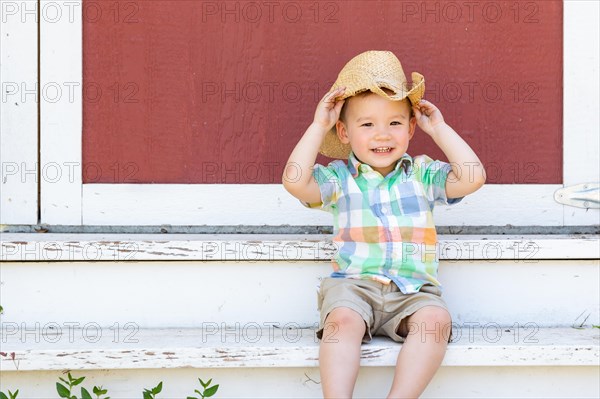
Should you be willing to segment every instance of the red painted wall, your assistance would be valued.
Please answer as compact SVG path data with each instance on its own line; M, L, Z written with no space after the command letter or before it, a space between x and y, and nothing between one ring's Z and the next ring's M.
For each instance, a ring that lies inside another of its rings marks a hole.
M390 49L398 55L410 80L410 71L422 72L426 80L426 98L439 106L447 122L474 148L488 169L488 183L562 183L562 1L515 2L373 1L275 1L271 2L205 1L85 1L83 9L84 124L83 139L84 183L278 183L287 158L312 119L317 101L329 88L343 65L353 56L368 49ZM445 160L443 153L419 130L408 148L411 155L425 153ZM328 163L330 159L319 156L317 162Z

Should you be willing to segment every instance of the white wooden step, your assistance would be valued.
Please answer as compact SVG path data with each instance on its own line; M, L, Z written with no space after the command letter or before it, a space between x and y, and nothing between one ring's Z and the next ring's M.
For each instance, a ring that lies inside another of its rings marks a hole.
M321 278L331 272L328 262L244 262L145 261L141 262L6 262L0 266L0 303L5 310L0 319L3 323L12 322L32 329L37 323L42 327L56 323L62 326L67 323L96 324L105 327L133 323L140 328L197 327L208 322L229 324L268 323L290 324L299 327L311 327L319 318L317 308L317 291ZM439 279L444 285L443 297L447 303L454 321L461 324L494 322L504 326L533 323L543 326L568 326L579 323L600 324L600 294L598 287L600 269L598 260L541 260L529 263L506 261L494 262L475 260L463 263L441 262Z
M3 337L0 341L6 356L0 356L1 389L20 389L22 397L55 398L54 383L68 369L77 377L86 376L87 386L100 385L109 389L112 399L126 399L140 396L142 388L150 388L163 380L164 388L159 398L185 397L198 388L197 378L212 379L221 386L217 397L258 398L322 398L318 365L318 346L313 329L217 329L146 329L114 335L114 329L96 339L93 331L72 330L68 333L36 339L31 333L25 337L13 334ZM526 398L598 397L600 389L597 383L600 370L599 329L547 328L526 331L489 326L459 331L449 346L441 367L423 394L422 398L444 398L453 397L476 398L489 397ZM383 337L375 337L371 343L362 345L361 366L355 392L357 398L384 397L389 389L396 359L403 346Z
M325 261L330 260L337 248L331 240L331 235L265 234L65 234L1 233L0 238L0 261L127 261L160 260L188 260L211 261L227 260L255 262L262 261L298 261L302 260ZM545 259L600 259L600 235L438 235L438 253L440 259L452 261L467 260L514 260L523 261Z
M26 335L4 331L1 348L9 356L0 356L1 371L127 369L179 368L205 368L318 367L318 342L314 329L275 328L243 328L211 326L204 329L146 329L123 331L112 331L72 329L58 334L49 333L37 336L31 331ZM490 325L483 328L454 328L454 337L448 348L442 366L600 366L600 330L596 328L530 328L512 329ZM385 337L375 337L371 343L362 345L361 366L394 366L402 346ZM422 333L422 339L435 339L434 335ZM336 336L328 336L327 340L334 341Z
M20 389L21 397L55 398L54 384L66 369L79 370L89 384L106 386L114 399L140 397L142 390L164 380L163 398L186 397L197 387L197 378L214 378L221 386L218 397L321 398L317 365L318 345L312 328L317 320L316 291L320 278L330 274L331 236L217 235L98 235L2 234L0 250L0 300L5 312L1 316L0 359L0 389ZM598 330L590 326L599 323L599 236L440 236L440 280L459 336L449 346L444 362L422 398L470 397L599 397L597 378L599 371ZM362 365L354 397L384 397L389 389L395 358L402 346L384 338L363 346ZM569 326L583 324L582 330Z
M77 323L81 327L88 324L104 327L132 323L139 328L200 327L205 323L236 325L275 323L297 327L311 327L318 318L316 291L321 278L330 274L329 256L320 250L330 244L322 237L287 238L273 237L197 236L198 241L185 241L163 234L163 241L139 240L129 234L127 245L161 245L139 252L156 259L117 261L73 260L51 261L33 257L21 262L13 249L32 244L81 247L86 242L93 246L121 245L125 241L113 236L73 237L42 234L32 235L2 235L2 242L12 260L1 262L0 303L6 312L0 318L3 323L15 323L23 330L55 324ZM533 256L514 260L514 252L500 251L502 258L462 253L460 259L442 257L439 278L444 286L443 296L448 304L454 321L462 325L496 323L507 327L534 323L540 327L600 324L600 294L597 283L600 279L599 236L495 236L467 237L440 237L441 242L463 247L514 248L518 246L537 248ZM197 260L190 256L178 261L164 251L194 252L191 248L207 244L223 248L212 260ZM266 247L271 248L271 257L255 262L250 248L257 253L268 253ZM302 254L296 258L282 255L285 247ZM186 242L190 251L181 250ZM244 251L241 243L248 244Z

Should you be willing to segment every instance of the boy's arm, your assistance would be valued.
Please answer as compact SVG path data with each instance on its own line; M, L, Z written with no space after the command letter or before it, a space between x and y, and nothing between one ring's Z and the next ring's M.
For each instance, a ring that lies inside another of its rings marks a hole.
M472 193L482 187L486 179L485 169L477 156L467 143L447 124L444 121L440 111L430 102L422 100L419 108L415 108L415 112L419 126L430 136L447 157L452 168L448 175L446 182L446 194L447 198L458 198Z
M334 101L335 97L343 94L344 88L338 88L327 93L320 102L315 113L315 118L293 150L287 162L283 172L282 181L284 188L295 197L304 202L309 203L321 203L321 196L319 186L312 176L312 171L319 149L326 134L335 124L338 120L340 111L345 100Z

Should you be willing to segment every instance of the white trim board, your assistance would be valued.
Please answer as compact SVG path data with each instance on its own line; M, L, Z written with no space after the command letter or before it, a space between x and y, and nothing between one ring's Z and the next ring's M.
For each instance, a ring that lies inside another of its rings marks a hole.
M84 184L83 189L83 223L87 225L159 225L163 224L184 225L332 225L332 216L328 212L305 208L280 185L238 185L118 184ZM523 225L562 226L562 206L554 201L554 192L562 185L487 185L475 193L466 197L458 204L450 206L437 206L434 210L437 225ZM599 210L591 210L590 215L597 214Z
M37 84L38 46L37 27L35 15L30 13L23 16L19 7L25 7L25 2L7 2L2 5L2 21L0 25L0 77L1 81L0 120L0 163L1 167L0 190L0 224L36 224L38 220L38 176L39 172L38 159L38 91Z
M82 157L82 13L82 0L54 1L52 8L60 11L61 18L54 19L50 14L40 17L40 86L44 89L40 104L41 132L40 140L41 164L46 166L49 173L41 178L41 223L81 225Z
M154 225L161 224L184 225L315 225L331 224L331 217L325 213L305 209L278 185L171 185L149 184L131 185L123 184L115 185L81 184L79 171L74 180L64 179L57 183L42 185L42 223L69 225ZM597 118L588 116L597 114L598 104L598 2L566 1L564 5L564 97L563 102L564 178L565 186L583 181L599 181L597 141L599 128ZM599 210L587 210L560 205L553 202L553 192L564 185L488 185L478 192L469 196L460 205L436 209L437 225L513 225L570 226L599 224ZM62 164L71 163L81 165L81 72L81 14L76 14L77 21L68 25L55 24L51 29L43 24L42 61L42 76L65 82L75 82L78 96L74 103L42 104L42 152L47 160ZM51 120L43 115L46 110L55 112L61 120Z
M600 108L600 30L599 25L600 1L564 1L563 60L563 180L564 186L600 181L600 120L597 113ZM564 225L587 225L591 210L564 206ZM595 217L594 224L600 224L600 218L597 211L592 213Z

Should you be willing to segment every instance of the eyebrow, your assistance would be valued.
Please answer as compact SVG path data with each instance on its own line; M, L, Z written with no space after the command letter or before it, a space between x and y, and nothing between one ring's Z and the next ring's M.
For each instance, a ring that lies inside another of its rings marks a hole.
M393 115L390 119L407 119L407 116L403 114L395 114L397 115ZM360 117L356 119L356 121L357 123L363 120L368 120L372 118L371 116L366 116L364 117Z

